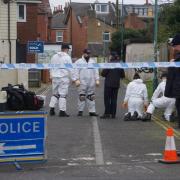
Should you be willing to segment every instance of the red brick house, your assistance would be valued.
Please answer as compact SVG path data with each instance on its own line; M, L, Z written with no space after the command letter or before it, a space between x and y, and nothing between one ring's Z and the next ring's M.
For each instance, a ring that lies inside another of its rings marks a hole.
M67 25L69 32L69 41L72 45L73 49L72 53L73 57L77 58L81 57L83 49L87 47L91 49L93 56L99 56L107 54L108 50L108 46L110 42L111 36L112 33L115 32L115 19L116 21L115 14L115 9L112 3L111 2L107 3L77 3L73 2L67 5L66 9L65 24Z
M51 24L51 38L50 42L53 43L60 44L64 42L64 43L68 43L69 42L68 35L68 31L67 27L64 22L65 15L62 9L62 6L59 5L58 7L54 7L54 8Z
M17 3L18 12L17 29L17 58L16 56L17 62L21 62L34 63L35 61L35 56L36 55L27 53L27 48L26 50L27 43L28 41L32 41L41 40L47 42L49 39L50 26L49 26L51 15L51 11L49 3L49 0L35 0L31 1L27 0L20 1L22 0L18 0Z
M36 0L30 1L32 0L18 0L17 2L18 12L17 33L16 55L16 61L19 63L23 62L26 63L38 63L37 60L37 55L30 53L27 52L27 45L28 41L34 41L38 40L43 41L46 43L50 41L50 30L51 16L52 16L50 7L49 0ZM44 83L49 81L49 72L46 70L42 70L41 73L41 79Z
M113 32L117 31L116 26L117 21L116 14L116 8L115 4L110 2L106 3L100 3L97 1L93 3L78 3L72 2L65 7L66 11L65 12L65 17L64 22L67 26L69 37L67 38L68 42L72 44L73 50L72 55L77 58L81 56L83 49L87 47L91 49L93 56L106 56L109 52L109 45L111 41L111 36ZM151 14L149 13L152 8L152 6L146 4L144 5L128 5L124 6L124 27L134 29L145 29L147 26L146 18L152 18ZM121 6L118 8L121 10Z

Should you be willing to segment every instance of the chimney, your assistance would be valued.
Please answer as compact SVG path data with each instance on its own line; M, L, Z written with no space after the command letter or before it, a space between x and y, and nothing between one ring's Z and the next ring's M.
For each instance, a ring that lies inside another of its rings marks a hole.
M57 5L59 6L55 7L54 8L53 14L63 13L62 5Z
M146 0L146 4L148 5L149 4L148 0Z

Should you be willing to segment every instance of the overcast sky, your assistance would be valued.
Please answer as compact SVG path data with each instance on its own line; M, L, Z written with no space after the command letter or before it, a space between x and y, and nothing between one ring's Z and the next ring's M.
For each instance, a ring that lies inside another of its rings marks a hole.
M65 2L69 2L70 0L49 0L51 5L51 7L52 7L59 5L63 5L64 7ZM127 4L143 4L147 1L145 0L124 0L124 3ZM73 2L80 2L87 3L91 2L91 3L95 1L96 0L71 0ZM99 0L99 2L107 2L110 0ZM111 2L116 2L116 0L111 0ZM123 2L121 1L123 0L119 0L119 3ZM149 2L152 2L152 0L149 0Z

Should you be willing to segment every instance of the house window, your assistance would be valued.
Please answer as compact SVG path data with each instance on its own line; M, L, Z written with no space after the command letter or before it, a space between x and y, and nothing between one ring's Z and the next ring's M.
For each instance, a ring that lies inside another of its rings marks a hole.
M148 12L148 9L144 9L144 16L147 16Z
M104 32L103 35L103 41L106 42L110 42L110 32Z
M143 9L139 9L139 15L141 16L145 15L143 13Z
M135 8L135 12L138 16L139 14L139 9L137 8Z
M56 42L63 42L63 32L61 31L57 31L56 34Z
M95 4L95 9L97 13L109 13L109 5L107 4Z
M17 16L18 22L26 22L26 5L24 4L18 4L17 9Z

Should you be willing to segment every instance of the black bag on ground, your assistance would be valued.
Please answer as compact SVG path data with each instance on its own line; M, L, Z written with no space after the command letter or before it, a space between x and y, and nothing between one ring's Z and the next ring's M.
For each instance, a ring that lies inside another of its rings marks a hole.
M1 89L7 92L7 106L8 110L38 110L43 107L43 100L38 98L34 92L29 91L25 89L23 85L15 85L13 86L10 84L9 83L7 87L4 87Z
M36 95L34 92L28 91L23 92L25 93L24 100L25 98L25 105L27 110L38 110L43 107L44 101L45 100L41 99L37 96Z

